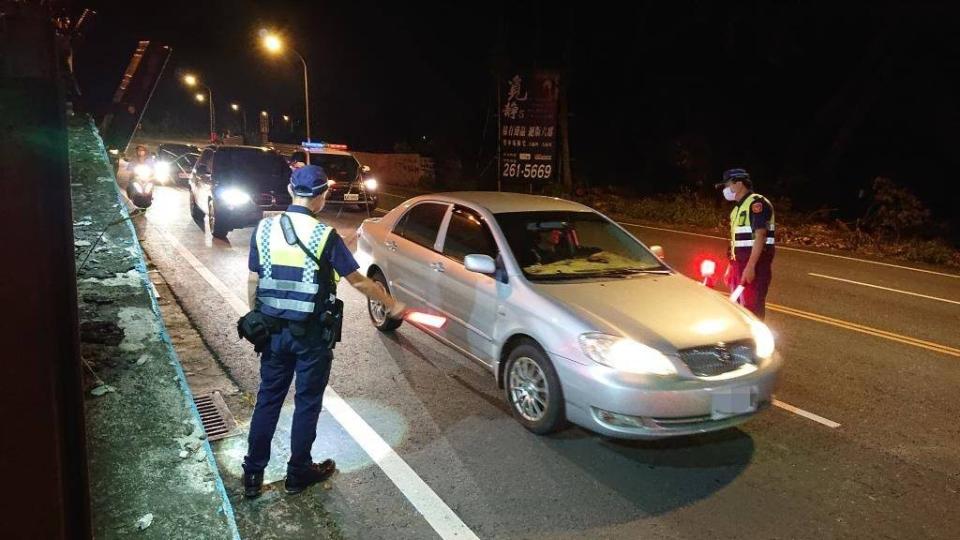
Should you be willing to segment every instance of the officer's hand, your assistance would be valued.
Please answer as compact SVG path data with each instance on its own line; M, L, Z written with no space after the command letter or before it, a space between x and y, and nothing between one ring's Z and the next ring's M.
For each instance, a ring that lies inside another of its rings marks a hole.
M741 284L751 284L755 277L755 269L752 265L745 266L741 280Z

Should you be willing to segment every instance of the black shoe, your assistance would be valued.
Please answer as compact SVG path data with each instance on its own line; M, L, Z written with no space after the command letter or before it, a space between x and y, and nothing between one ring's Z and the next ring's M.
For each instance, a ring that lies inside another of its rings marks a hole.
M336 465L333 460L328 459L320 463L315 463L310 465L305 469L292 472L288 470L288 474L285 480L285 491L289 494L295 494L303 491L311 485L325 481L333 475L336 470Z
M263 480L263 472L259 472L255 473L244 473L243 477L244 491L245 498L255 498L261 495Z

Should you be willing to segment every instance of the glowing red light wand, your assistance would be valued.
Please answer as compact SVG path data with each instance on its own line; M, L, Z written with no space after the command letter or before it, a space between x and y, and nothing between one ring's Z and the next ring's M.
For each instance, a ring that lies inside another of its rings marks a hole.
M446 317L411 310L404 313L404 319L414 324L435 329L440 329L448 322Z

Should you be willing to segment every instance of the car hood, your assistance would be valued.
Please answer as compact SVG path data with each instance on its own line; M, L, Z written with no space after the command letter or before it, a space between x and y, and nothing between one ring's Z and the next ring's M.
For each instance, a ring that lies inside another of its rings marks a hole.
M561 304L599 331L616 335L622 334L665 352L719 342L727 342L752 338L747 316L741 309L719 294L694 281L680 275L643 274L624 279L569 282L535 283L530 284L541 294Z

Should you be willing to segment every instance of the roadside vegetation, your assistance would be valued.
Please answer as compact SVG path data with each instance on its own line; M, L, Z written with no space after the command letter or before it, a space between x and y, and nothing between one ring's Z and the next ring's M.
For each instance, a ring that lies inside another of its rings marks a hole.
M946 239L950 232L945 224L934 222L930 212L914 194L887 178L879 177L874 181L872 192L861 215L851 221L837 218L831 210L804 212L793 209L788 197L771 198L776 210L778 243L798 247L855 253L862 256L890 258L956 268L960 268L960 250ZM620 219L651 225L678 227L721 236L728 235L729 206L718 197L709 198L691 190L649 197L639 197L620 188L607 187L582 190L574 198L604 213Z

